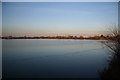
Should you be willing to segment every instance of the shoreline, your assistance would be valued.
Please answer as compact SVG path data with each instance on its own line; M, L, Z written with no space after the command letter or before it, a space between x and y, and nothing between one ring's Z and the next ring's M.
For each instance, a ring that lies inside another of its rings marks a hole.
M48 40L111 40L109 39L49 39L45 38ZM23 38L19 39L2 39L1 37L1 40L46 40L44 39L35 39L37 38L31 39L21 39Z
M30 37L26 36L16 37L10 36L0 37L0 39L5 39L9 40L14 39L57 39L62 40L60 39L71 40L69 39L76 40L114 40L114 39L118 37L116 36L104 36L103 35L99 36L88 37L80 36L81 37L73 36L38 36Z

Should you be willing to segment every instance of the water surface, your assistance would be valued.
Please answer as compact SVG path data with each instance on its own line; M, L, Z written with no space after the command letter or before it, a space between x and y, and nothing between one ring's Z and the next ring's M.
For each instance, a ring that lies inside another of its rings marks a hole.
M2 39L0 39L0 80L2 77Z
M99 76L99 72L105 67L107 63L108 53L107 49L100 43L100 40L55 40L43 39L39 40L33 39L35 40L3 40L3 77L8 78L51 78L98 78Z

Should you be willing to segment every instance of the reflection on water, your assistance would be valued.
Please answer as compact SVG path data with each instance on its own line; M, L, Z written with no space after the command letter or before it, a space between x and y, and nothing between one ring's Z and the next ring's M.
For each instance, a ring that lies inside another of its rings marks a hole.
M118 35L114 40L105 42L103 43L111 50L110 53L112 54L108 54L111 56L109 60L108 61L108 66L104 68L105 69L101 71L100 76L101 80L120 80L120 36Z
M107 63L108 54L107 53L107 49L99 42L101 41L89 40L50 40L44 39L46 40L3 40L3 78L47 78L45 77L50 78L98 78L99 76L99 71L103 70Z

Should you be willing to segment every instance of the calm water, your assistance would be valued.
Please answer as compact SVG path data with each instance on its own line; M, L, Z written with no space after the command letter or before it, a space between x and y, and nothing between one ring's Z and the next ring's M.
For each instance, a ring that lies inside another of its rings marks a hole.
M0 38L0 80L2 77L2 40Z
M98 78L99 76L99 72L106 66L108 57L108 50L99 42L101 41L91 40L50 40L44 39L46 40L3 40L3 78L46 78L46 77L49 78Z

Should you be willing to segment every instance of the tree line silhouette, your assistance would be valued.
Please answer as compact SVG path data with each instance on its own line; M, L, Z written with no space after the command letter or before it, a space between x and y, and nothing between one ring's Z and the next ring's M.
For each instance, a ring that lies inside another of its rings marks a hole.
M1 39L84 39L97 40L109 40L114 39L118 36L112 37L114 36L108 36L110 35L104 36L105 35L95 36L90 37L78 36L80 37L76 36L69 35L67 36L39 36L41 37L37 36L31 37L25 36L19 37L9 36L1 37Z

